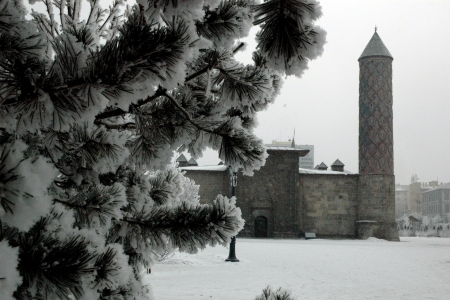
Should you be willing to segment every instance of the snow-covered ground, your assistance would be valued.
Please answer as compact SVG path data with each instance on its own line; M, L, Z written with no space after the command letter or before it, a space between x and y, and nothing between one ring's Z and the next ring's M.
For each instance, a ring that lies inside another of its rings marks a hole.
M450 299L450 239L409 237L401 238L401 242L388 242L383 240L371 239L365 241L359 240L288 240L238 239L236 247L236 255L241 262L236 263L224 262L229 250L223 247L208 248L196 255L178 253L171 258L152 267L152 274L147 275L146 279L151 285L156 300L166 300L212 299L219 300L253 300L268 284L274 288L282 287L291 290L296 299Z

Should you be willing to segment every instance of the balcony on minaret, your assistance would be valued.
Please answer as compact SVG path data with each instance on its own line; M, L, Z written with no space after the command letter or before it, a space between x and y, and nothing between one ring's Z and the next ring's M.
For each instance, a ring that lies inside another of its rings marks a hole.
M344 166L345 166L338 158L331 166L332 171L344 172Z

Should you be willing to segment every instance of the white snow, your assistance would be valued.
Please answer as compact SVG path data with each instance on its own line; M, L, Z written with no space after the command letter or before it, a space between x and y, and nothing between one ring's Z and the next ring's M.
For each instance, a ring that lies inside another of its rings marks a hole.
M313 174L332 175L345 175L352 174L351 172L344 170L344 172L328 170L309 169L299 168L299 173L302 174Z
M390 242L374 238L366 240L284 240L262 239L237 239L236 256L241 261L237 263L223 262L228 256L228 249L222 247L208 248L195 255L179 253L167 260L153 266L152 273L145 276L145 282L151 284L155 298L161 300L183 299L252 300L268 285L276 289L280 287L290 290L297 299L448 299L450 292L450 239L430 238L402 237L400 242Z
M193 170L210 171L225 171L229 168L225 165L213 165L211 166L198 166L186 167L182 167L179 169L184 170Z

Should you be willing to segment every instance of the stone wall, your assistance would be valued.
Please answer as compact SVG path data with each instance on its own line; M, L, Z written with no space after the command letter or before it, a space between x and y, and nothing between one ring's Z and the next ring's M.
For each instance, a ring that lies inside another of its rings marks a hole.
M237 204L241 209L242 215L246 222L244 228L238 235L244 237L255 237L255 225L258 221L258 231L261 227L261 218L267 222L264 236L270 238L296 238L303 237L305 232L314 232L318 237L331 238L366 238L370 236L390 240L398 240L395 221L395 188L394 175L373 175L299 174L298 169L298 151L293 149L281 151L268 150L269 156L264 166L251 177L239 173L236 190ZM210 203L219 194L231 196L230 175L228 171L187 170L186 175L200 185L201 203Z
M255 219L259 216L267 218L267 237L278 238L295 238L299 237L299 227L297 215L298 213L296 181L298 176L298 163L299 151L294 149L290 150L272 150L268 150L269 157L266 161L266 165L258 171L251 177L239 174L236 192L238 205L241 209L246 223L239 236L251 237L255 237Z
M299 188L299 199L298 203L301 214L299 215L301 227L304 232L314 232L319 237L344 238L356 238L356 227L358 200L357 186L358 186L358 175L333 175L311 174L300 174L298 182Z
M199 191L201 203L211 203L217 196L219 194L226 196L231 196L231 189L230 178L228 170L224 171L217 171L195 170L186 170L186 176L191 179L194 180L197 185L200 185Z
M395 220L395 176L391 175L359 175L358 194L359 205L358 206L358 220L359 224L358 233L358 237L363 239L371 236L383 239L399 241Z

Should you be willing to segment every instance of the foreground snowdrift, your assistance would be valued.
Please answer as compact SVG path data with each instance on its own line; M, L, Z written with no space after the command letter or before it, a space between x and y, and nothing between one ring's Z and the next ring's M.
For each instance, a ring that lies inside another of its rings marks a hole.
M280 286L288 290L298 299L445 299L450 294L450 239L428 238L401 238L401 242L389 242L373 238L365 241L357 240L273 240L239 239L236 246L239 263L228 263L224 262L229 250L221 247L209 248L196 255L191 255L178 253L171 258L153 267L152 274L147 275L146 280L152 284L154 295L157 300L188 299L207 299L228 300L252 299L261 294L262 289L269 285L276 289Z

